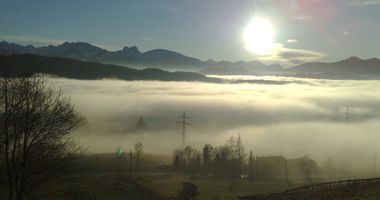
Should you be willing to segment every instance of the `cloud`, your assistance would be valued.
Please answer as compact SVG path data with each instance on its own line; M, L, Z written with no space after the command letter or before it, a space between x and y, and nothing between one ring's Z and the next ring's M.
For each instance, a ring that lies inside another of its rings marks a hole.
M299 41L295 39L289 39L288 38L287 43L296 44L294 43L299 43Z
M356 7L373 6L378 6L380 5L380 1L378 0L353 0L355 1L350 1L345 4L346 6L351 7Z
M272 52L270 55L259 56L258 59L277 62L287 66L292 66L307 62L310 62L318 60L319 60L327 55L320 52L302 49L297 49L287 48L282 45L284 44L277 43L273 45L275 46Z
M134 82L103 80L105 81L80 81L60 79L54 79L54 82L70 95L80 111L87 114L91 120L94 116L102 118L101 123L119 123L124 122L125 126L129 125L134 126L138 116L142 115L150 119L148 124L160 130L166 130L173 126L173 121L184 109L188 109L196 123L196 127L211 127L217 131L226 127L253 125L263 126L279 123L285 123L295 121L303 122L332 120L338 122L346 118L334 119L333 113L338 109L348 104L339 105L346 95L357 101L361 99L350 95L350 91L344 92L334 98L330 95L330 91L323 91L323 88L330 85L322 81L313 81L306 79L286 79L290 82L296 83L296 85L289 84L283 87L273 85L251 84L215 84L193 83L177 83L148 81ZM375 107L376 98L369 98L364 102L355 102L356 108L363 107ZM288 91L294 91L307 94L290 97ZM357 121L372 119L371 115L364 115L356 119ZM344 83L332 82L337 91ZM287 99L283 101L276 101L277 97ZM306 92L310 89L317 90L316 92ZM277 78L271 81L285 81ZM235 99L236 95L240 95L240 99ZM356 87L346 87L351 88L356 91ZM258 89L251 91L251 87Z
M293 17L294 20L302 21L306 21L312 18L310 17L312 16L306 15L301 15Z

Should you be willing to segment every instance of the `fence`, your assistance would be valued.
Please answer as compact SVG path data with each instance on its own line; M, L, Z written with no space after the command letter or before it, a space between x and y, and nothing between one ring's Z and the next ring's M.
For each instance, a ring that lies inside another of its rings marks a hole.
M251 200L272 199L276 199L276 197L292 196L296 196L308 194L315 196L327 195L339 192L342 193L348 192L350 193L354 193L356 188L359 188L360 186L371 185L376 183L380 183L380 178L371 178L369 179L363 179L347 180L327 182L310 185L284 191L280 193L264 194L253 195L249 196L239 197L240 200Z

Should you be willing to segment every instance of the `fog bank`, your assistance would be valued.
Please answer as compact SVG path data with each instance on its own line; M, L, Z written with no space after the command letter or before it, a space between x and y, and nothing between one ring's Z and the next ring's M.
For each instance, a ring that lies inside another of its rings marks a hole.
M287 157L297 157L307 154L321 162L329 156L350 164L353 157L362 163L360 168L370 168L375 154L379 154L380 128L380 81L340 81L269 77L244 77L234 76L227 79L263 79L287 84L259 84L253 83L231 84L220 84L189 82L128 81L108 80L86 81L53 78L48 81L70 96L78 112L87 118L89 124L74 133L74 138L89 149L89 153L114 152L118 146L124 146L127 150L135 141L143 141L146 152L163 153L170 153L181 144L181 129L176 123L177 118L185 109L194 125L188 129L187 144L200 148L205 143L216 145L224 144L229 137L240 134L247 150L252 149L258 155L276 155L281 154ZM136 124L139 117L143 117L147 127L144 133L135 133Z

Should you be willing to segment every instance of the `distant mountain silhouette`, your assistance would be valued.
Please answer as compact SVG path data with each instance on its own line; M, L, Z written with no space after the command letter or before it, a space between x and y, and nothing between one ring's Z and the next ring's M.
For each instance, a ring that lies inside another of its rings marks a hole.
M106 64L113 64L136 68L147 68L151 67L168 70L177 71L175 70L188 71L201 71L205 74L254 74L255 72L259 73L263 71L270 71L270 72L282 70L282 66L267 66L263 63L256 61L245 62L245 61L234 62L224 61L214 61L210 60L206 61L202 61L196 58L189 57L176 52L162 49L157 49L141 53L137 47L125 47L121 50L117 51L109 51L84 42L66 42L60 45L56 46L34 47L30 45L24 46L3 41L4 42L0 42L0 54L4 55L15 54L33 54L47 56L77 59L77 60L98 62Z
M30 45L24 46L4 41L0 43L0 55L23 54L32 54L53 57L68 58L72 59L124 66L135 68L155 68L173 71L187 71L198 72L202 74L225 75L274 75L326 79L380 79L380 60L376 58L366 60L355 57L351 57L341 61L329 63L317 62L304 63L289 69L284 69L281 65L277 64L267 65L259 61L240 61L236 62L224 61L214 61L212 60L202 61L196 58L189 57L176 52L162 49L157 49L141 53L137 47L125 47L121 50L117 51L109 51L84 42L66 42L60 45L56 46L35 47Z
M125 47L121 50L117 51L110 51L82 42L66 42L57 46L51 46L53 45L42 47L24 46L4 41L0 43L0 54L4 55L13 54L33 54L47 56L67 58L76 59L84 61L88 61L99 62L107 64L114 64L137 68L145 67L154 67L163 69L178 70L195 71L201 69L203 66L203 62L198 59L189 57L176 52L162 49L157 49L149 51L143 53L139 51L137 47Z
M50 57L28 54L15 54L11 55L0 55L0 76L6 76L17 77L39 73L68 78L79 79L93 80L97 79L112 78L124 80L148 80L171 81L188 81L217 82L222 82L222 79L210 78L200 74L189 72L170 72L151 68L138 70L116 65L103 64L92 62L88 62L71 59L54 57Z
M334 79L380 79L380 60L376 58L369 59L365 60L357 57L350 57L350 58L336 62L330 63L315 62L305 63L287 70L287 72L291 72L290 74L301 77L317 78Z

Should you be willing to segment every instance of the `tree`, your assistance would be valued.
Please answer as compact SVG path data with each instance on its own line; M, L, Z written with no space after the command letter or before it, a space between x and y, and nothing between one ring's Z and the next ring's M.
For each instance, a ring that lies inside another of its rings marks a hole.
M177 172L185 173L189 173L193 175L197 175L200 171L201 167L201 153L195 149L190 146L188 146L184 148L176 149L174 152L173 162L174 168Z
M249 183L251 183L253 179L254 174L253 169L254 165L253 167L253 153L251 149L250 151L248 163L248 179Z
M299 160L300 167L303 173L304 173L305 181L310 184L311 182L312 184L312 179L311 175L312 171L317 169L318 167L317 163L313 160L307 155L306 155Z
M140 165L140 161L142 154L144 146L143 145L141 142L138 142L134 144L134 149L136 161L136 170L139 170Z
M324 162L322 167L324 171L324 173L329 177L327 178L331 178L331 177L333 174L333 167L334 163L332 157L328 157L326 161Z
M240 178L242 174L243 170L246 166L244 162L245 160L244 146L243 146L240 135L236 141L232 136L227 142L227 144L218 147L214 147L209 144L204 145L203 149L199 151L195 149L190 146L184 148L176 149L173 156L173 168L176 172L189 173L198 176L201 172L204 174L209 175L211 174L216 177L233 178Z
M145 131L146 127L146 123L144 121L143 117L140 117L138 120L138 121L136 125L136 131L140 131L138 132L142 131Z
M235 147L234 149L236 153L235 152L237 159L236 157L237 166L236 164L237 170L236 170L239 174L238 173L239 177L243 172L243 168L245 156L246 156L244 152L244 147L242 143L240 134L239 133L238 138L236 141Z
M203 157L202 155L203 160L202 165L203 163L203 172L207 174L209 174L211 171L212 154L213 148L210 144L206 144L203 149L203 153L202 151Z
M0 162L4 162L8 187L8 200L23 200L26 192L30 190L35 186L49 178L57 176L62 170L66 168L84 152L68 137L70 132L84 124L85 120L76 113L73 106L68 98L64 97L60 92L46 86L44 78L40 76L29 76L31 77L13 78L4 77L0 79L0 141Z

